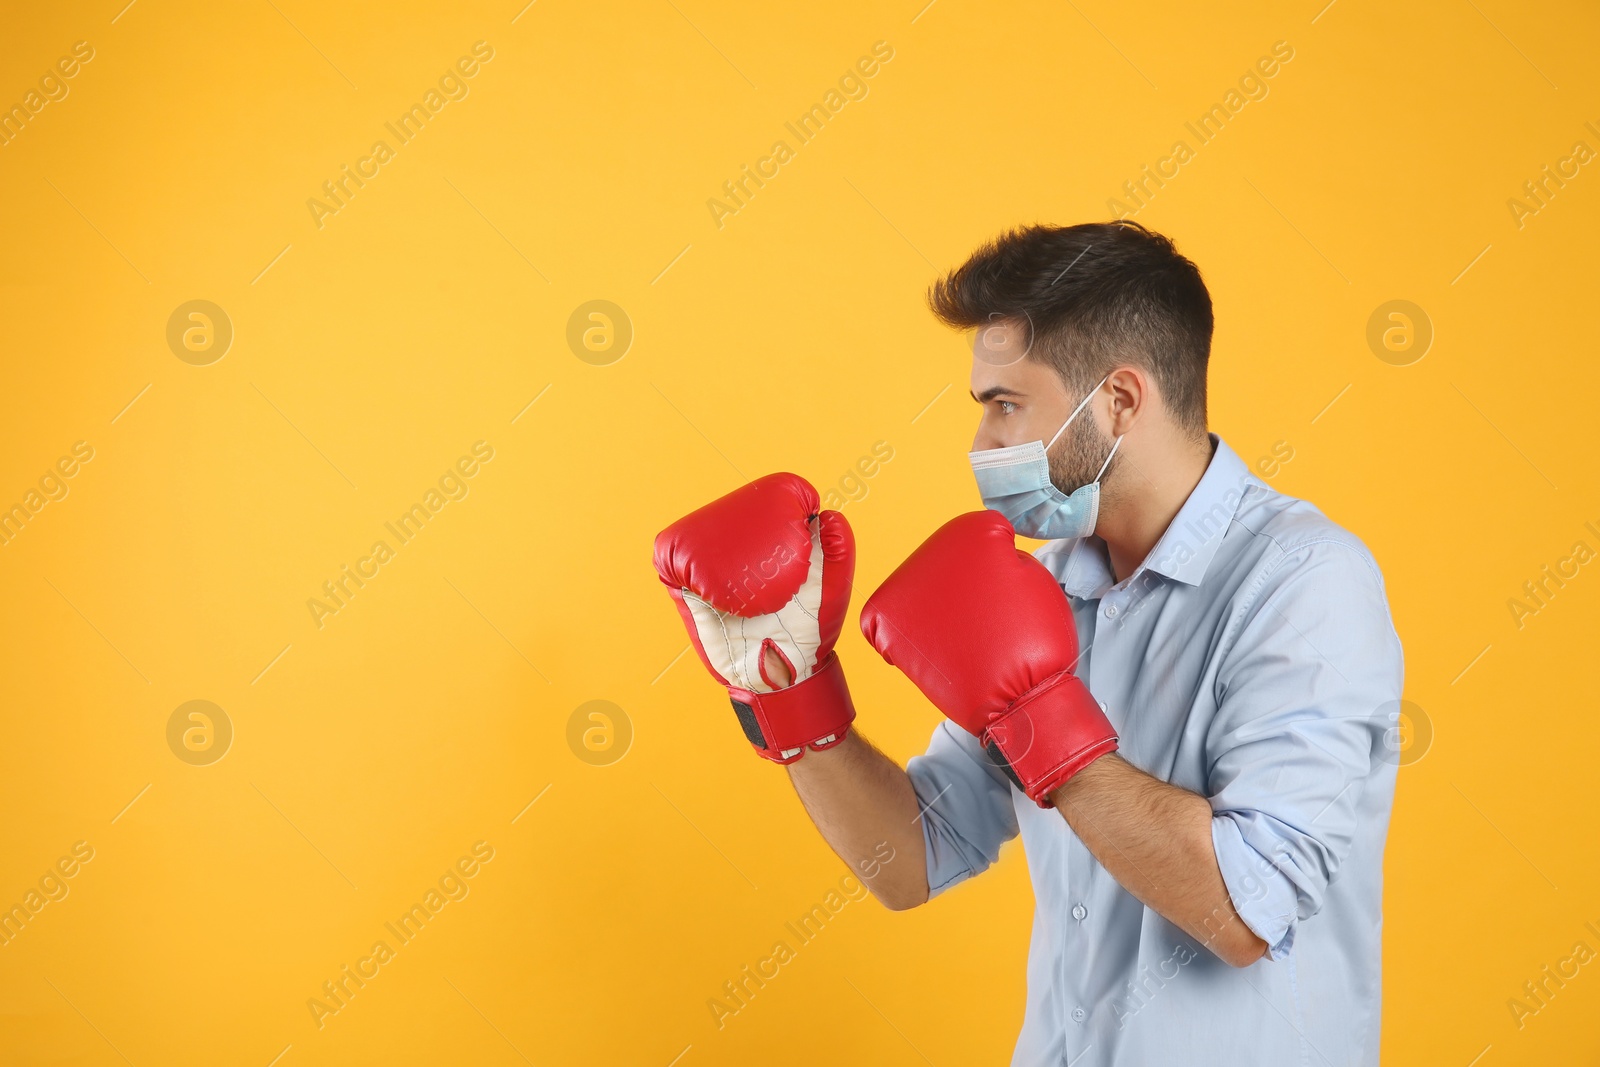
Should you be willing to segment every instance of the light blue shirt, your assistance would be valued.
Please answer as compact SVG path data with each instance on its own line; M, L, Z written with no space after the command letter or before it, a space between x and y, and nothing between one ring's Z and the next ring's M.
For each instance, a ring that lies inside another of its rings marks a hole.
M1214 455L1199 483L1142 566L1116 583L1099 537L1049 542L1034 554L1056 578L1074 609L1082 654L1076 668L1118 732L1122 758L1156 778L1209 798L1216 859L1239 917L1270 947L1267 957L1237 969L1124 890L1084 846L1058 811L1036 807L988 759L974 738L947 720L936 728L927 751L907 765L922 808L930 894L937 896L996 862L1001 844L1021 833L1037 904L1027 967L1027 1004L1012 1067L1125 1065L1367 1067L1379 1064L1382 862L1398 763L1395 730L1403 676L1402 649L1390 617L1381 573L1366 546L1310 505L1269 488L1213 433Z

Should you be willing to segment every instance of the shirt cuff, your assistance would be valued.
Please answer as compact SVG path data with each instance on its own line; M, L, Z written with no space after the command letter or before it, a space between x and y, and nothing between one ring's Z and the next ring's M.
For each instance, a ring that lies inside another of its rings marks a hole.
M1229 812L1218 812L1211 819L1212 836L1217 862L1234 907L1244 924L1268 945L1267 959L1275 961L1285 958L1293 947L1297 901L1294 889L1288 878L1266 857L1245 842L1238 824Z

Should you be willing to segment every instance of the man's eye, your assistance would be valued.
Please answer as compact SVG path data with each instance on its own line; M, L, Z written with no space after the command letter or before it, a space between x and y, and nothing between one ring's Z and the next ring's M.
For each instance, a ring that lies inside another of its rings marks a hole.
M1016 403L1003 400L999 402L1002 414L1007 415L1013 414L1016 409Z

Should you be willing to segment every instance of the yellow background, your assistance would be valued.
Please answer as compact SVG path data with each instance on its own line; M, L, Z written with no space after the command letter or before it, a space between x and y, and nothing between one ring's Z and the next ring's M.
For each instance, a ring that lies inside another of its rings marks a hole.
M1600 924L1593 639L1600 585L1591 563L1519 629L1506 602L1600 523L1592 314L1600 177L1592 163L1519 228L1506 202L1581 140L1600 150L1594 10L1580 4L1249 4L1224 13L1175 4L743 3L332 4L109 2L14 7L0 36L0 103L18 102L79 39L96 55L0 154L5 385L0 392L0 504L16 503L80 439L96 454L0 553L5 740L0 749L0 904L19 900L80 839L95 855L0 953L0 1062L92 1064L632 1064L1005 1063L1020 1023L1031 894L1017 843L988 874L909 914L852 902L720 1031L706 1005L846 873L805 817L782 771L751 754L720 691L697 665L649 559L652 535L672 519L764 472L792 469L828 490L881 440L895 452L845 510L860 543L857 595L841 646L866 734L900 761L922 750L937 716L860 638L853 609L939 521L978 504L964 456L974 425L963 342L925 312L924 287L1005 226L1106 219L1108 199L1183 138L1197 154L1138 216L1202 266L1216 304L1211 423L1247 461L1292 446L1273 482L1361 535L1382 563L1407 657L1407 694L1433 722L1432 750L1401 773L1386 867L1384 1046L1386 1063L1585 1063L1599 1052L1600 970L1588 966L1519 1030L1506 1003ZM469 886L320 1030L306 1004L478 840L496 850ZM317 628L306 605L479 439L496 457L335 616ZM306 205L480 39L495 57L320 230ZM1367 348L1367 317L1391 298L1418 303L1437 333L1420 362L1392 367ZM193 367L166 347L167 318L193 298L222 306L236 334L220 362ZM168 717L195 698L224 708L236 735L220 762L192 767L167 747ZM595 298L623 307L636 334L623 359L592 366L567 347L568 316ZM632 725L631 749L608 767L585 764L568 743L568 718L588 700L613 701ZM1184 130L1281 39L1295 55L1208 146ZM784 130L880 39L895 53L809 145ZM705 203L782 138L796 157L719 229Z

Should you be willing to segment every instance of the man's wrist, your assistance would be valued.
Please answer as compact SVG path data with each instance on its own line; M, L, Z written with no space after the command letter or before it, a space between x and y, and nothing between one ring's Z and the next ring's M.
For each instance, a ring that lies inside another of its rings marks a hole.
M1097 757L1056 788L1045 798L1049 804L1063 811L1078 799L1103 787L1105 783L1115 777L1127 763L1116 751L1109 751Z

